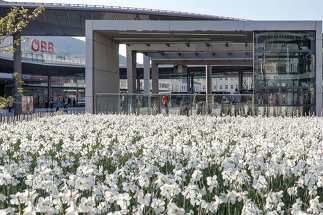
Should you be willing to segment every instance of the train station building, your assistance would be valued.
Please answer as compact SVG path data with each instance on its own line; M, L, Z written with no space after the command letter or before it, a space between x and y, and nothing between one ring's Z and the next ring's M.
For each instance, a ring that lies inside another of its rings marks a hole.
M87 112L98 113L98 106L109 109L112 103L119 103L121 99L98 101L103 95L116 95L123 91L129 95L140 94L147 96L163 94L160 83L170 84L173 79L180 77L181 89L190 95L197 86L203 93L210 95L220 91L215 83L216 78L231 79L231 83L223 84L223 91L237 89L242 93L251 94L254 106L269 106L294 107L320 115L322 111L322 21L256 21L178 12L145 9L63 4L44 4L45 12L41 15L24 30L21 36L38 37L47 37L47 58L56 59L48 62L29 62L16 53L12 59L1 57L0 74L9 74L14 71L27 75L44 76L43 87L47 87L48 93L44 97L52 95L52 77L67 77L68 84L60 86L62 91L56 89L56 95L67 90L85 98ZM57 61L49 43L53 36L60 37L85 37L85 53L81 56L73 55L75 59L82 59L78 65L72 63L66 64ZM34 9L37 5L25 3L13 4L0 4L0 15L4 16L11 6L22 6ZM126 60L120 64L119 49L120 44L126 45ZM29 43L33 49L42 48L42 41L31 44L33 40ZM137 65L137 53L144 55L142 65ZM198 77L204 79L203 87L197 83ZM243 83L247 78L250 88ZM22 67L16 66L22 63ZM2 78L3 84L6 78Z

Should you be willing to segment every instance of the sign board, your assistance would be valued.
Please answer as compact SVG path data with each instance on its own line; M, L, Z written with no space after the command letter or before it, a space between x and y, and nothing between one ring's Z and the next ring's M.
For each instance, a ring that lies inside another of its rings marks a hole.
M33 96L22 96L22 114L33 114L34 112Z
M31 43L31 49L35 52L42 51L40 52L46 53L46 52L50 54L54 53L54 46L53 42L42 41L36 40L38 39L33 39Z

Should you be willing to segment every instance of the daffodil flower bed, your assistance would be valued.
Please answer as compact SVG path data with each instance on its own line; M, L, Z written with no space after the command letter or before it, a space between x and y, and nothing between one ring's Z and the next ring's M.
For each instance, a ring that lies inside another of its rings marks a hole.
M239 117L173 116L95 115L86 114L58 116L13 124L4 124L0 126L0 214L65 214L69 215L80 214L323 214L323 118L315 117L285 118Z

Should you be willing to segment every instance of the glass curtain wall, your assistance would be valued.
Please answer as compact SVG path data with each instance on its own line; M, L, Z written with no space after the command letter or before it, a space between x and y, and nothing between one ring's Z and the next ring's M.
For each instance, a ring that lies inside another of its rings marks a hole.
M296 113L300 115L311 114L315 112L315 36L314 32L254 32L254 84L255 103L259 112L266 114L274 114L281 115Z

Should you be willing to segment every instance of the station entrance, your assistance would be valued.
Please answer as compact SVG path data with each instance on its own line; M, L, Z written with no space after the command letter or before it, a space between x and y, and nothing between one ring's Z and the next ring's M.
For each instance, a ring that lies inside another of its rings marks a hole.
M227 68L223 78L237 77L238 82L237 86L232 86L235 89L233 93L252 97L247 100L255 113L268 114L274 114L299 115L316 113L322 109L321 83L319 81L322 77L321 67L313 62L321 62L322 59L318 58L320 47L316 36L318 31L308 23L293 26L293 30L286 31L294 22L257 22L247 21L243 22L201 21L93 21L86 22L87 58L86 78L87 82L86 95L87 102L86 109L90 112L108 112L120 107L108 107L117 102L100 100L104 94L119 93L119 85L113 81L117 76L116 64L113 59L118 53L118 44L127 44L127 91L128 95L139 93L140 88L136 76L136 53L144 53L144 89L143 96L160 95L158 68L164 65L174 65L174 76L186 77L186 94L194 96L194 77L205 77L205 84L199 91L205 95L205 101L208 107L210 103L208 96L216 94L217 90L214 91L213 77L222 74L217 68ZM250 76L253 87L244 92L243 85L243 78ZM193 72L188 70L189 66L204 66L204 71ZM230 102L234 103L235 95L230 95ZM221 88L232 88L228 85ZM129 106L136 103L131 101ZM226 96L221 97L226 101ZM314 28L310 32L309 28Z

